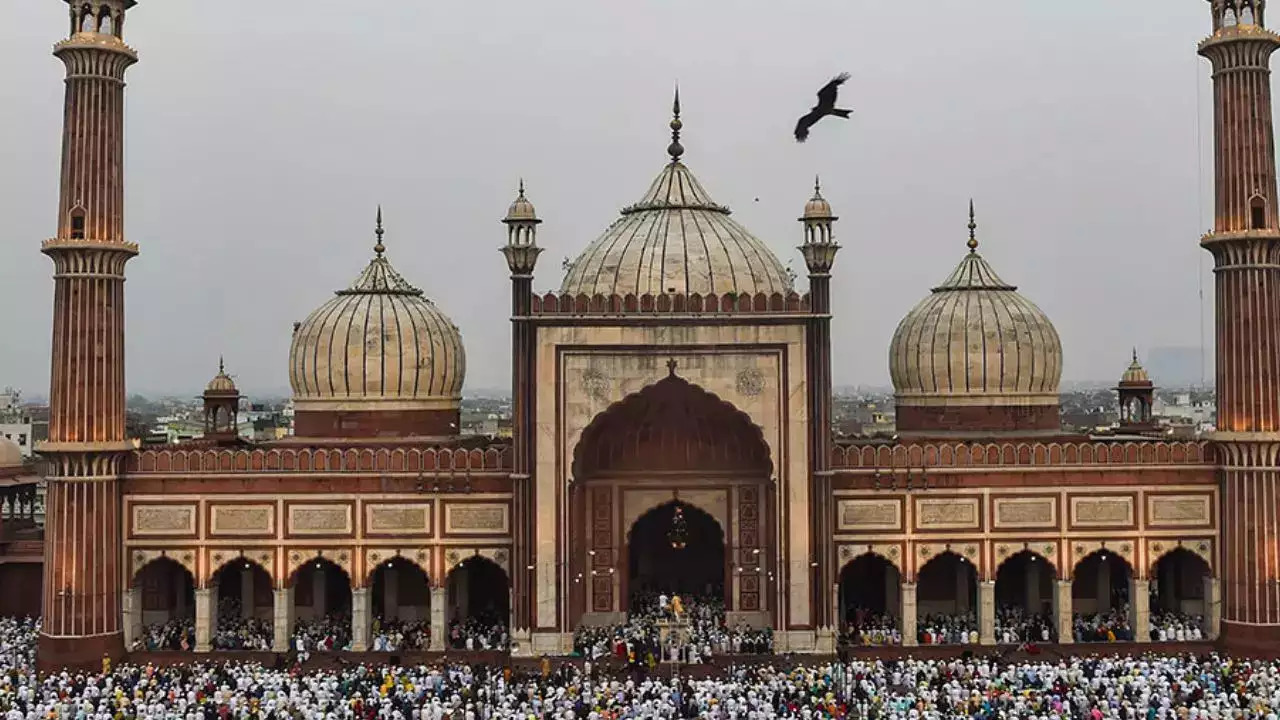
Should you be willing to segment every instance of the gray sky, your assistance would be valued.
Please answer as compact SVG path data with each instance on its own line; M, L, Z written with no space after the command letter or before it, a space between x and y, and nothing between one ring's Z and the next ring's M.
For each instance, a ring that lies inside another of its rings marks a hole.
M509 381L508 282L499 221L522 176L544 222L538 289L559 287L562 258L576 256L627 204L638 199L664 162L672 85L681 84L687 163L711 193L803 276L798 218L817 172L840 219L833 285L835 381L887 385L887 346L897 323L963 256L967 198L976 197L983 252L998 272L1046 311L1063 337L1067 380L1112 379L1126 366L1130 347L1200 344L1200 279L1211 288L1210 258L1196 243L1211 217L1212 145L1208 65L1193 52L1211 24L1204 0L928 0L924 2L713 0L463 2L142 0L129 16L126 39L142 56L129 75L127 122L127 233L143 250L127 269L129 391L199 393L223 352L243 390L285 390L290 327L358 274L371 253L374 204L384 204L389 258L455 320L467 341L469 388L504 387ZM18 0L0 22L0 159L0 216L4 231L0 284L7 340L0 350L0 381L35 395L47 392L52 265L37 249L55 227L63 67L49 52L66 30L66 5L56 0ZM789 135L825 80L843 69L852 73L840 103L857 109L851 121L826 120L802 146Z

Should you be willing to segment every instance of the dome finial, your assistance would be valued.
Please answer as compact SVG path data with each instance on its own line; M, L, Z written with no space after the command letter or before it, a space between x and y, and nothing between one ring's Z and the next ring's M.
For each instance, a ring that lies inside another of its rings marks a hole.
M674 116L669 125L672 132L672 141L668 148L668 152L673 162L678 162L684 152L684 148L680 142L680 132L682 128L682 122L680 118L680 104L678 84L675 89L672 111Z
M815 181L814 186L815 194L815 198L821 197L820 192L820 176L817 174L815 174Z
M518 182L518 198L525 198L524 182L522 176Z
M382 241L384 233L382 221L382 209L380 203L377 207L375 234L377 239L374 248L377 257L381 257L385 251L385 247Z
M1139 363L1138 362L1138 358L1136 350L1136 346L1135 346L1132 351L1132 362L1135 364Z
M224 374L225 370L224 357L220 353L219 360L219 371L218 369L219 374Z
M977 226L975 218L974 202L970 197L969 206L969 221L968 226L969 234L969 238L967 242L967 246L971 252L976 252L978 245L976 238L976 230Z

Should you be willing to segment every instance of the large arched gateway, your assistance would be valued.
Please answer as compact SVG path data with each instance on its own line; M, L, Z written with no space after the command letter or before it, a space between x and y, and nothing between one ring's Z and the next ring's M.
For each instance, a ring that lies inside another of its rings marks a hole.
M677 375L673 366L667 377L631 395L596 417L584 432L574 454L574 481L571 488L570 561L572 623L614 621L653 595L665 592L722 600L729 613L748 622L771 623L769 559L774 551L770 493L771 459L760 429L736 408ZM681 572L657 572L661 563L679 565Z

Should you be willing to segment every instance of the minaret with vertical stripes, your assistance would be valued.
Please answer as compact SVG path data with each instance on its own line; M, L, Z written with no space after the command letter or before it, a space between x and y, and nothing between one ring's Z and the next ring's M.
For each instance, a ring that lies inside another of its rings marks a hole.
M97 666L104 656L116 657L123 653L121 619L122 550L120 478L126 456L133 447L125 430L124 305L124 267L138 248L124 239L123 114L125 72L138 58L123 40L126 11L135 5L135 0L69 0L69 36L55 46L54 53L66 66L60 197L56 236L44 242L41 250L54 262L54 296L49 439L37 448L48 463L42 629L37 648L40 667Z
M1237 650L1275 646L1280 640L1280 387L1280 225L1278 221L1269 59L1280 44L1280 37L1265 28L1265 0L1211 0L1213 34L1199 44L1199 53L1210 60L1213 72L1215 128L1215 226L1200 242L1214 256L1216 285L1216 342L1217 442L1222 475L1220 578L1223 597L1222 630L1224 643Z
M822 196L819 179L815 177L813 197L806 203L801 220L804 230L804 241L799 248L807 265L812 316L808 324L806 342L809 416L809 463L812 474L810 486L811 506L811 556L814 562L810 594L815 628L820 634L820 642L830 642L829 647L819 647L820 651L835 652L834 640L841 624L835 614L833 587L838 582L839 570L835 565L832 524L835 513L831 483L832 414L830 273L839 247L833 235L833 223L837 220L828 201Z

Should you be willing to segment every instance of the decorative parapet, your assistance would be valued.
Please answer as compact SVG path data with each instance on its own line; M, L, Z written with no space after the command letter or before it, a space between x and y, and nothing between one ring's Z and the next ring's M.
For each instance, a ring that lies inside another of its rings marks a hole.
M1213 465L1215 460L1208 443L1201 441L1177 442L1104 442L1082 441L1075 442L927 443L835 446L832 452L832 468L839 470L881 470L895 468L921 468L933 469L1004 467L1041 467L1129 465Z
M409 473L509 472L512 468L511 449L507 446L473 449L441 447L415 448L372 448L366 447L304 448L192 449L157 449L137 451L130 456L128 470L129 474L164 473L256 473L260 472Z
M570 315L692 314L706 315L753 314L807 314L811 312L809 295L792 292L767 294L728 293L723 295L677 294L612 295L558 294L533 295L531 314L537 316Z

